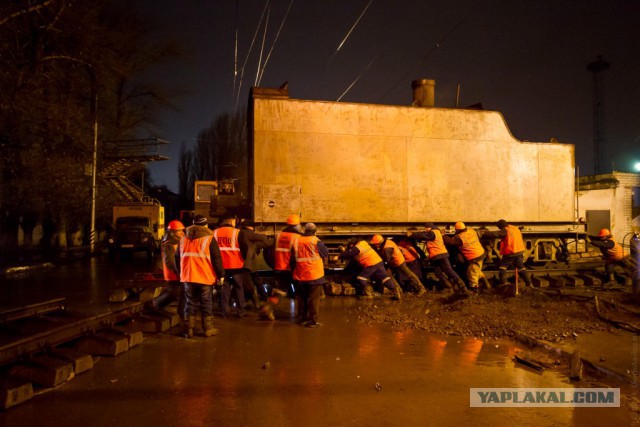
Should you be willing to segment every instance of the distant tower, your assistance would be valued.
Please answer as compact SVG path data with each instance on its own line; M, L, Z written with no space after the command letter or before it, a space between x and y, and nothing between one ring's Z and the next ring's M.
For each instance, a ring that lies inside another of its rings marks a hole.
M605 82L603 72L610 68L610 64L602 59L602 55L598 55L596 61L592 62L587 65L587 70L593 73L593 88L594 140L594 173L599 174L604 173L603 162L604 164L604 154L606 137L605 136L605 123L604 84Z

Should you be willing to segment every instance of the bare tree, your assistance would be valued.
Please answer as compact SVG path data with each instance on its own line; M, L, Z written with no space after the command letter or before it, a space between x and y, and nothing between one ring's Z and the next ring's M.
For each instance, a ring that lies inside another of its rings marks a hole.
M86 167L91 161L93 151L94 123L99 122L99 139L117 139L131 137L151 123L155 107L167 104L167 96L158 87L142 83L138 76L154 64L172 55L176 50L168 44L154 44L148 35L142 22L129 10L117 9L114 1L73 2L69 0L48 0L24 2L2 2L0 8L0 44L0 184L0 231L13 235L20 218L37 218L64 233L67 224L85 221L89 217L90 183ZM103 191L98 202L98 212L108 216L110 210L109 191ZM23 226L33 225L34 221L29 220Z

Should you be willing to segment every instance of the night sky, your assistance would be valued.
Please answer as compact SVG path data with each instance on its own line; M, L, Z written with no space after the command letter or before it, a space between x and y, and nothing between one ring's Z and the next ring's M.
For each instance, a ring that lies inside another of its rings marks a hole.
M193 146L199 132L209 126L218 115L246 107L249 88L254 85L261 51L263 63L271 50L259 86L277 87L288 80L290 97L348 102L408 105L412 102L411 81L422 77L436 80L436 107L455 107L457 84L461 85L460 107L481 103L485 109L501 112L516 139L540 142L554 139L576 145L576 161L582 175L594 173L593 76L585 67L600 55L611 65L604 75L606 154L603 162L606 170L629 171L640 158L640 0L531 1L527 0L342 0L271 0L265 42L263 46L264 21L250 53L249 49L267 0L138 0L134 3L148 23L162 30L160 36L177 41L189 57L157 68L153 75L184 95L174 100L178 110L164 112L156 130L158 136L172 143L166 152L172 160L149 164L153 181L177 190L177 162L181 143ZM236 20L238 33L237 77L234 84L234 59ZM238 99L239 78L246 61Z

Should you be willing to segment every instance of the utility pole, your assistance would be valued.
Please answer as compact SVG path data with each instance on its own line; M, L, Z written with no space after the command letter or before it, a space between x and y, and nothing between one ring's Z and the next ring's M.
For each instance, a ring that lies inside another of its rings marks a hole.
M604 84L605 82L603 73L610 68L610 64L602 59L602 55L598 55L597 60L588 64L586 68L593 74L593 101L594 145L594 173L599 174L604 173L604 153L606 144L605 121Z

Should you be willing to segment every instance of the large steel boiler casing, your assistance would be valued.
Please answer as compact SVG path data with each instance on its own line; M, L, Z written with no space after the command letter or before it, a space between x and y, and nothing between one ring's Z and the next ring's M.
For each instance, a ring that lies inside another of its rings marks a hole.
M569 144L520 142L511 135L502 115L493 111L395 106L298 100L285 98L254 98L251 124L254 219L258 222L282 222L290 212L300 213L304 221L320 223L391 223L452 222L460 220L471 223L493 222L500 218L523 223L565 223L574 221L574 146Z

